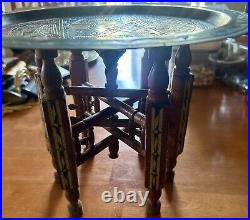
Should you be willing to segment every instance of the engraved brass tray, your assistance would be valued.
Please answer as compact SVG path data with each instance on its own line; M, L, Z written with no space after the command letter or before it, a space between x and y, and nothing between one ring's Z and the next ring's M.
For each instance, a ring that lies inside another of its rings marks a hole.
M110 6L89 6L67 7L48 8L5 14L2 15L2 39L3 47L15 48L38 49L113 49L138 48L180 45L198 43L219 40L229 37L235 37L247 33L248 29L248 17L246 13L227 10L214 10L206 8L198 8L182 6L164 5L154 5L132 4L134 5Z

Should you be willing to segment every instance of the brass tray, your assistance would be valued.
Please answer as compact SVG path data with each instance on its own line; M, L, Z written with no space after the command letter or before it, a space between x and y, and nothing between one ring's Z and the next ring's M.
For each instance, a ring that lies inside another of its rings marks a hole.
M164 5L132 4L134 5L110 6L89 6L67 7L48 8L5 14L2 15L2 39L3 47L14 48L37 49L111 49L140 48L191 44L219 40L229 37L235 37L247 33L248 29L248 15L245 13L227 10L214 10L206 8L199 8L182 6Z

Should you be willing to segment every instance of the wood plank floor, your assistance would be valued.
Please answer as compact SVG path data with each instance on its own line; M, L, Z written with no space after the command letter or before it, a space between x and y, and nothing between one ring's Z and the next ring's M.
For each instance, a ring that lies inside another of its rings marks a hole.
M191 105L189 121L184 151L178 160L174 185L166 185L161 198L162 204L161 217L247 217L248 211L248 168L247 129L248 123L247 106L244 96L220 84L209 88L198 88L194 89ZM66 200L59 186L54 183L52 167L50 157L46 149L41 118L38 105L30 109L3 117L3 152L3 199L3 217L68 217ZM144 171L143 162L134 151L121 142L119 156L116 160L109 159L107 149L88 162L79 167L80 191L80 197L84 204L84 217L146 217L145 207L140 207L136 204L124 203L103 203L101 199L101 192L111 190L115 187L126 192L130 190L144 190ZM106 132L100 128L96 128L96 135L97 141L106 136Z

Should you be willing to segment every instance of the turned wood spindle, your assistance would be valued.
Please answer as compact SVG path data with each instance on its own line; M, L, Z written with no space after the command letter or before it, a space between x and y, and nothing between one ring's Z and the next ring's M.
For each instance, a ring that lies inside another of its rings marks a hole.
M107 88L114 89L118 88L117 81L118 70L117 68L118 62L120 58L125 52L127 50L102 50L104 51L100 51L100 55L102 58L105 65L105 70L106 82L105 87Z
M152 60L149 55L149 49L147 48L145 48L145 50L144 54L142 58L141 65L141 77L140 88L143 89L148 89L148 78L152 65L153 65ZM139 108L140 112L145 113L146 98L141 98L141 100L139 102Z
M106 81L105 88L110 89L116 89L118 88L117 81L118 70L117 68L118 62L120 58L125 52L127 50L103 50L99 52L99 53L102 58L105 65L105 71ZM109 146L109 157L112 159L118 158L119 145L119 141L114 135L110 145Z
M70 73L71 85L74 86L81 86L83 83L88 81L88 75L87 62L84 58L81 50L72 50L71 52L69 68L70 69ZM81 96L73 95L74 102L77 107L76 108L76 117L78 117L81 119L85 118L84 117L84 113L86 110Z
M82 50L73 50L71 51L70 64L70 71L71 85L74 86L80 86L84 83L89 81L88 69L88 65L87 61L82 54ZM91 111L92 107L91 101L91 97L87 96L82 97L81 95L73 95L74 102L76 106L76 117L81 120L85 118L85 114L84 116L85 111ZM88 143L86 145L88 149L94 145L94 129L95 128L91 127L82 133L83 138L84 137L88 137L89 139ZM77 150L77 154L80 154L82 148L78 148ZM80 140L76 140L77 143ZM80 137L76 136L74 136L78 138Z

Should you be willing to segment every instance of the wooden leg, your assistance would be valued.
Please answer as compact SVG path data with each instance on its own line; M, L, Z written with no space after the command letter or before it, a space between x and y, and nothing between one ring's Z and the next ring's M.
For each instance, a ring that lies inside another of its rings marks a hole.
M106 82L105 87L107 88L114 89L118 88L117 82L118 68L117 70L118 61L123 54L124 54L126 50L101 50L99 54L102 58L106 68L105 69Z
M89 127L91 128L88 128L87 132L87 136L89 139L88 143L87 144L87 148L89 148L93 147L95 142L94 127Z
M146 48L144 54L143 59L142 57L141 68L141 89L148 89L148 80L149 74L153 64L152 61L149 56L149 49ZM139 101L139 108L140 112L145 113L146 100L147 99L143 98Z
M189 46L185 45L186 46L181 46L177 52L175 59L175 65L173 74L173 78L171 92L171 108L170 127L168 135L168 145L167 163L166 178L167 182L173 182L174 176L174 169L176 165L177 160L177 156L182 153L183 149L186 131L188 118L189 106L191 98L192 89L193 77L190 73L189 67L191 62L191 54Z
M168 100L167 90L169 81L167 68L165 63L170 59L171 55L171 47L166 48L162 47L160 48L152 48L149 52L150 58L153 62L149 77L148 85L149 89L148 95L146 101L146 162L145 185L149 190L150 194L147 205L147 209L148 213L153 214L159 214L160 210L160 204L161 189L163 188L164 184L166 165L167 136L168 118L169 98Z
M152 61L149 56L149 49L146 48L144 54L143 59L142 57L141 68L141 89L148 89L148 77L153 64ZM143 98L139 101L139 108L140 112L145 113L146 100L147 99Z
M79 190L72 189L68 189L67 191L66 189L65 195L66 197L69 202L68 206L68 210L70 215L70 217L77 218L81 217L83 213L83 210L82 203L79 199Z
M117 81L118 70L117 68L118 62L120 58L125 52L127 50L104 50L99 53L99 54L102 58L105 65L105 70L106 82L105 87L108 89L116 89L118 88ZM109 147L109 156L111 159L115 159L118 158L119 144L119 142L117 138L113 137L113 141L111 143Z
M87 60L85 60L82 54L82 50L73 50L71 51L70 64L70 74L71 82L72 86L80 86L84 83L89 81L88 70L88 65ZM85 97L74 95L73 97L76 108L75 110L76 112L76 117L81 120L85 118L84 114L86 110L91 111L92 106L91 101L91 97ZM94 145L94 131L93 133L94 128L92 127L82 133L83 138L84 137L88 137L89 139L88 143L86 145L87 149L88 149ZM77 150L79 151L80 150L81 151L81 147ZM81 152L76 152L80 155Z
M59 175L60 180L65 191L66 197L69 202L69 210L72 217L80 217L82 214L82 207L81 203L79 199L79 193L76 162L76 153L72 133L71 125L68 114L64 90L62 86L62 78L60 72L55 64L54 59L57 55L57 51L47 50L42 50L38 52L42 60L42 64L41 79L44 90L44 98L46 101L46 107L48 111L44 112L44 118L45 120L51 147L51 154L54 159L57 171Z
M35 59L37 67L38 67L37 72L35 75L36 86L37 88L38 99L40 107L40 111L43 124L44 128L45 140L46 140L47 148L48 152L52 155L52 153L51 152L51 143L49 139L47 128L47 124L46 123L44 114L48 112L46 100L44 98L43 86L41 80L41 76L42 60L41 56L39 52L40 51L35 51ZM59 176L60 175L55 170L54 177L56 183L60 184L61 188L63 188ZM56 170L57 170L55 159L53 156L52 157L52 164L55 169Z
M109 156L111 159L115 159L118 158L119 144L119 142L117 138L113 138L109 147L109 153L110 151Z
M70 69L70 73L71 85L74 86L81 86L84 82L88 81L87 65L87 61L85 61L81 50L73 50L71 53L69 69ZM76 117L77 117L82 120L84 117L84 112L86 109L86 107L85 107L81 96L74 95L73 97L75 105L76 105Z
M160 199L162 191L160 190L152 190L154 189L150 190L148 199L147 204L147 213L150 215L156 215L160 213L161 205L161 203L159 199Z

